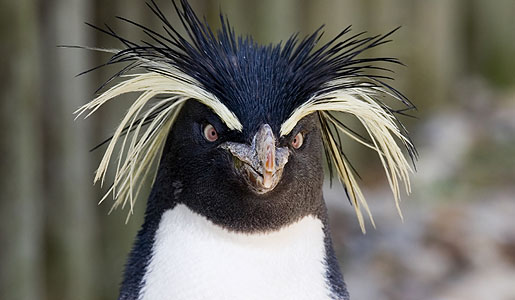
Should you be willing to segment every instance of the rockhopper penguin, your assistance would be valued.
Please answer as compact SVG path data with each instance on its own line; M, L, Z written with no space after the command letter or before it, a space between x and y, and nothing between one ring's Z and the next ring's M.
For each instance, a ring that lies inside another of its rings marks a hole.
M326 208L322 192L325 156L331 177L334 172L344 185L364 231L362 208L371 216L355 177L355 172L344 154L345 142L354 140L377 152L384 167L397 204L402 182L408 192L410 166L399 144L405 146L409 155L416 155L405 129L395 116L414 107L402 94L386 83L386 65L400 63L394 58L361 58L362 52L385 43L390 34L366 37L361 34L350 35L348 27L326 44L317 46L321 35L320 30L300 41L296 34L281 45L259 46L249 37L237 37L225 17L221 17L221 29L215 34L206 23L199 20L187 2L183 0L178 4L172 2L187 34L181 35L170 23L162 10L153 1L147 5L163 24L163 32L158 32L126 19L121 19L144 31L149 40L138 43L128 40L109 29L96 28L120 41L124 48L118 50L89 48L112 53L112 58L105 64L123 64L123 68L107 82L99 96L78 110L77 114L92 113L105 103L125 93L137 93L134 101L111 138L95 178L103 182L108 166L115 168L115 179L104 199L112 193L115 199L114 207L128 203L131 209L146 178L154 179L147 205L145 219L127 263L119 300L198 299L350 299L332 248ZM341 114L354 115L364 128L365 136L353 130L341 121ZM384 103L385 95L404 106L396 110Z

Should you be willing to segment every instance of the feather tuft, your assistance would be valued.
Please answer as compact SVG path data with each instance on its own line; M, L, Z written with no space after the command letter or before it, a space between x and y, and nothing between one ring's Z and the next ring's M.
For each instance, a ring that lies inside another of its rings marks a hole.
M336 89L314 97L297 108L287 120L282 124L281 135L286 135L291 132L299 120L312 113L318 113L321 122L325 148L328 149L329 159L336 168L339 179L347 189L350 199L354 206L361 229L366 232L361 208L363 207L375 228L374 221L368 205L354 176L352 168L337 142L335 137L338 133L331 130L331 126L352 139L377 152L386 174L389 185L393 193L396 207L401 218L402 214L400 207L401 193L400 183L403 182L407 195L411 192L409 175L412 170L401 149L397 143L397 139L407 147L413 147L409 138L405 136L397 124L395 116L379 102L373 96L388 92L379 87L364 85L345 89ZM365 140L341 124L330 112L346 113L356 117L369 135L370 141ZM336 86L349 83L340 81L332 84Z
M113 156L116 146L120 145L114 182L100 202L101 204L112 192L115 202L112 209L130 204L130 214L132 214L134 202L138 195L142 185L149 174L154 161L159 158L167 136L180 109L185 101L192 98L211 108L230 129L241 130L243 126L234 114L214 96L199 87L195 80L177 70L170 69L169 73L175 76L166 76L162 74L153 72L141 74L123 75L124 80L112 87L76 111L77 117L85 115L85 119L107 102L121 95L133 92L140 93L139 97L134 101L110 140L96 173L94 182L100 181L102 186L108 169L114 160ZM154 97L166 95L168 96L152 105L149 104ZM132 137L129 144L127 132L132 132Z

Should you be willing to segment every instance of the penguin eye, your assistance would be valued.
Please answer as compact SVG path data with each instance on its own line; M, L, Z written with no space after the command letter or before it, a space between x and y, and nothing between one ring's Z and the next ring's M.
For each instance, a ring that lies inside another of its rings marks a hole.
M302 132L299 132L293 139L291 143L292 147L295 149L299 149L302 145L304 140L304 136Z
M211 142L215 142L217 139L218 141L218 134L216 130L213 125L209 124L206 124L203 129L204 138L208 141Z

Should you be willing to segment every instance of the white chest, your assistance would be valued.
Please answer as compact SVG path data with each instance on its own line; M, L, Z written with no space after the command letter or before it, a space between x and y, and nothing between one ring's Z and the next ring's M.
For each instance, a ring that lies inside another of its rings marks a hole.
M143 287L140 293L139 300L184 299L232 299L330 299L330 293L325 278L324 258L325 254L323 226L319 219L309 216L279 231L265 234L253 234L249 235L230 232L212 223L205 218L193 212L183 205L179 205L164 213L157 231L152 257L143 280Z

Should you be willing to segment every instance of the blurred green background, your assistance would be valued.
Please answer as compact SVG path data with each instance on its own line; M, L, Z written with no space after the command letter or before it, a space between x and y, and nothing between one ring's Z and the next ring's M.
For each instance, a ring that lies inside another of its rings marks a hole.
M348 145L348 151L363 177L362 184L379 227L362 236L350 206L338 185L326 191L336 249L353 300L388 299L475 299L514 300L515 294L515 0L358 1L272 0L253 1L231 0L209 1L192 1L193 7L217 28L219 8L226 13L239 34L252 34L261 43L280 42L296 31L307 35L324 23L326 34L322 41L327 41L350 23L356 32L384 33L400 25L401 29L393 35L394 42L374 50L371 54L399 57L408 67L395 67L396 86L418 106L417 120L405 120L420 153L417 172L413 177L413 194L403 200L404 224L398 218L380 166L371 152L363 152L358 145ZM98 25L109 23L119 32L134 39L144 38L140 31L114 19L117 14L159 29L159 24L142 1L104 0L1 0L0 13L0 159L0 299L115 299L126 257L141 221L145 198L136 203L136 215L125 225L126 211L117 211L108 216L109 204L96 205L102 194L100 187L92 185L93 174L102 153L87 151L110 134L121 117L130 97L108 106L90 119L74 121L73 111L94 96L93 91L115 70L107 69L76 78L76 74L106 60L107 56L82 50L60 49L56 45L83 45L103 47L121 47L116 42L84 25L85 21ZM158 1L169 16L176 21L169 1Z

